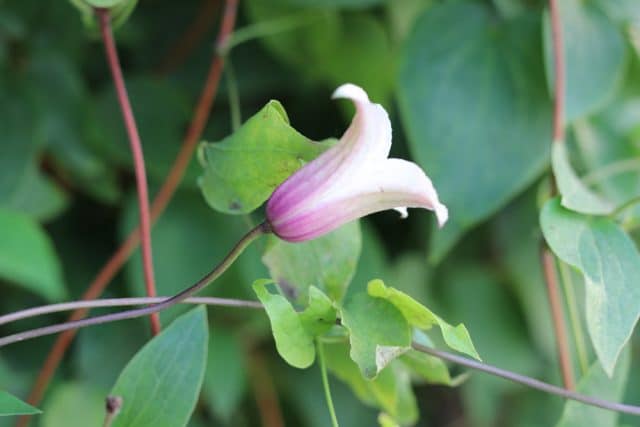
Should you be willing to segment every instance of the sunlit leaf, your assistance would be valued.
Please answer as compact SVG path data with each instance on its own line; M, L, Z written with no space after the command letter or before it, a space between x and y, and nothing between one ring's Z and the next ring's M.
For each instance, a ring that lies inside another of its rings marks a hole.
M400 310L409 324L420 329L428 330L435 325L439 326L441 330L443 338L446 344L453 349L466 354L479 360L480 358L472 342L466 327L462 323L454 327L446 322L436 315L430 310L406 294L398 290L391 287L386 287L384 283L380 280L374 280L368 283L368 294L374 297L382 298L387 300Z
M270 321L273 334L278 352L285 361L294 367L303 369L309 367L315 359L315 347L313 338L305 328L301 319L291 304L284 296L271 293L265 286L272 282L269 280L258 280L253 284L253 288L258 298L264 306Z
M396 356L407 350L411 344L411 333L409 325L402 312L391 303L382 298L376 298L364 293L354 295L348 300L342 309L342 323L349 331L349 337L351 345L351 357L358 365L363 375L368 378L373 378Z
M199 181L202 192L209 205L223 213L238 214L251 212L261 205L271 194L276 187L306 162L312 160L329 147L331 142L316 143L302 135L289 125L289 120L283 107L278 101L270 101L267 105L244 123L241 128L222 141L213 143L203 143L199 150L199 158L204 171Z

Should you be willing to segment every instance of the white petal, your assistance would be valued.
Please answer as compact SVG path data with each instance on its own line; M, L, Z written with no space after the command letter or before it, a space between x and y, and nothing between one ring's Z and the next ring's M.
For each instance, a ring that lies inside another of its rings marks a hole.
M408 217L408 211L406 207L395 207L393 209L400 213L400 217L403 219L404 219Z
M350 146L353 151L350 156L354 164L359 165L375 160L387 159L391 147L392 131L391 124L387 112L381 105L372 103L363 89L353 84L343 84L333 93L332 98L345 98L353 101L356 108L356 113L350 126L340 140L339 145Z
M409 200L416 200L416 196L421 201L421 205L406 205L409 207L423 207L434 211L440 227L444 225L448 219L448 210L439 200L438 195L431 181L420 167L414 163L400 159L387 159L370 172L366 184L362 178L359 181L361 191L366 192L393 193L399 194L404 193ZM406 214L406 207L402 206L398 207L393 208L398 210L404 218Z

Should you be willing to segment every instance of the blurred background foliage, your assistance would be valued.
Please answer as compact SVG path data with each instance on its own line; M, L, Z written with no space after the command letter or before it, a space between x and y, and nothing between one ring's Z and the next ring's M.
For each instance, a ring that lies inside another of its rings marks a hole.
M348 105L330 101L331 90L345 82L357 83L388 110L394 127L392 156L413 159L426 169L452 215L445 229L436 232L432 215L417 211L403 222L391 211L361 220L361 252L347 294L364 289L369 279L380 278L425 304L454 324L464 321L484 361L554 383L560 382L550 315L539 260L538 198L549 186L542 173L550 166L552 72L547 5L543 0L241 0L238 30L264 25L268 34L235 46L228 55L234 75L225 74L203 139L217 142L232 133L236 106L244 122L272 99L280 100L294 129L314 140L340 136L351 118ZM79 297L100 267L138 220L131 157L101 46L89 16L63 0L0 0L0 313ZM567 52L567 106L572 164L591 186L619 204L639 194L640 184L640 71L638 62L640 7L635 0L562 0ZM129 92L140 130L152 194L162 182L177 153L212 55L222 2L217 0L140 0L129 17L115 32ZM286 425L327 426L329 422L317 366L301 371L287 366L276 354L266 315L252 310L217 308L208 310L211 340L202 394L190 425L263 426L264 404L282 412ZM202 168L194 158L176 196L153 230L154 261L159 295L173 294L206 273L261 214L235 216L214 212L197 187ZM93 327L80 332L40 407L45 414L32 422L42 427L100 425L104 398L125 365L148 338L147 323L141 320ZM414 388L420 426L553 426L561 417L563 401L481 374L473 374L457 388L418 382ZM25 398L53 339L43 338L0 350L0 388ZM250 286L254 279L269 276L260 241L204 294L256 299ZM375 426L379 409L360 402L350 387L332 376L334 399L342 427ZM139 251L110 285L106 296L140 296L144 290ZM639 346L636 336L626 394L610 397L640 403ZM0 327L1 335L64 320L62 314ZM600 426L639 425L637 418L613 419ZM579 312L584 313L582 278L575 276ZM639 209L629 209L624 221L631 228L640 220ZM185 308L176 308L162 314L165 325ZM592 393L605 396L606 382ZM11 425L11 418L0 418L0 426ZM232 104L237 89L240 105ZM589 363L597 360L589 348Z

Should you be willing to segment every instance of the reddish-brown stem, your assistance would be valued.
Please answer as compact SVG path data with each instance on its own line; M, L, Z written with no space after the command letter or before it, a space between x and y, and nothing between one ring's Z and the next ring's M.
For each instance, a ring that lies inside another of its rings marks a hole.
M542 265L547 286L547 291L551 310L557 345L559 361L565 388L573 390L575 386L563 312L558 286L558 282L552 255L546 247L542 249ZM562 25L559 13L557 0L549 0L553 50L555 83L553 126L553 143L563 143L565 135L564 110L565 106L565 64ZM557 190L552 171L551 176L552 194L555 194Z
M555 332L558 353L558 357L562 375L564 387L569 390L575 390L575 384L570 354L568 346L568 341L562 307L559 295L557 274L555 268L553 256L548 249L543 248L541 253L544 276L547 286L551 311Z
M109 10L104 8L97 8L96 12L100 25L100 29L106 56L112 76L130 145L133 158L139 208L139 214L143 269L146 292L148 297L153 297L157 295L154 276L151 239L151 226L148 191L143 152L139 134L124 80L111 27ZM150 316L152 333L157 336L161 329L159 314L155 313Z
M565 134L564 112L565 106L565 63L562 26L559 13L557 0L549 0L551 26L553 50L555 83L553 130L553 142L563 141Z
M213 22L215 14L213 13L218 7L219 1L213 0L202 0L201 4L193 20L182 35L171 47L168 53L158 68L159 74L167 74L180 66L187 59L189 55L206 34Z
M283 416L281 411L277 393L273 383L273 379L262 355L258 349L254 349L251 353L251 362L249 365L251 372L250 376L252 385L261 422L263 427L282 427L285 425Z
M194 150L208 119L219 83L223 65L223 58L214 53L212 61L201 96L195 109L193 117L179 153L170 171L151 206L151 218L152 224L163 211L173 195L183 176ZM100 296L110 281L125 263L139 242L139 229L134 229L103 267L91 283L82 297L83 300L95 299ZM72 330L60 334L57 338L41 369L28 399L31 404L38 406L50 381L77 331ZM216 44L218 46L224 42L232 31L234 27L238 0L226 0L225 9ZM72 313L68 320L71 321L81 319L87 315L88 310L82 309ZM18 422L17 427L25 427L28 423L29 417L21 417Z

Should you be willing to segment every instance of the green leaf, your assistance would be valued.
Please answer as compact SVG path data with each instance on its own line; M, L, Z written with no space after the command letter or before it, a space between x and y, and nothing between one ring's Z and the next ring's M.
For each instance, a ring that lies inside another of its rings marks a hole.
M220 327L212 327L210 336L207 368L203 388L205 400L215 414L229 425L234 412L238 409L247 387L247 377L244 353L241 343L238 338Z
M385 0L284 0L284 2L292 5L310 7L328 7L363 8L375 5L383 2Z
M101 8L110 8L119 4L127 0L82 0L84 1L90 5L94 7Z
M38 154L47 134L43 121L42 116L34 117L34 110L39 113L39 104L31 101L33 92L38 92L39 87L32 82L12 81L4 84L10 88L6 94L6 99L11 102L0 102L0 128L2 132L0 143L3 147L3 152L0 158L0 207L25 213L38 220L47 220L53 218L65 208L67 200L63 191L39 171L39 163Z
M590 114L605 106L614 94L622 80L626 61L626 48L624 39L620 30L595 3L578 0L563 0L559 4L566 68L565 113L568 121ZM548 11L544 20L544 33L545 63L549 86L553 92L554 80L554 66L550 19Z
M56 384L48 395L43 408L44 413L41 420L41 427L77 427L100 426L105 418L105 400L107 395L106 390L102 390L85 383L75 382L67 382L60 384ZM82 401L82 405L77 404Z
M584 183L594 187L616 206L620 206L638 195L638 181L640 177L640 164L638 160L640 156L640 147L636 144L640 120L640 111L637 107L640 94L640 88L634 86L632 81L622 89L620 95L604 110L597 115L576 121L573 127L578 150L588 172L583 178ZM635 208L627 209L621 215L623 223L636 222L640 216L640 209L637 205ZM634 68L629 72L635 75L638 71Z
M331 142L316 143L303 136L290 126L288 118L282 105L277 101L271 101L244 124L241 128L220 142L201 144L199 151L199 159L205 173L199 178L199 185L206 200L211 207L224 213L239 214L251 212L261 205L271 194L275 188L306 162L312 160L329 147Z
M552 199L545 204L540 217L541 226L546 240L553 251L560 259L581 271L585 278L586 294L585 306L587 325L597 356L609 376L613 375L613 371L620 352L630 337L640 315L640 288L637 281L640 276L640 254L629 236L613 222L607 218L586 216L571 212L561 207L557 199Z
M110 394L123 397L123 409L113 422L113 427L185 427L195 407L203 380L206 364L208 341L207 315L204 307L198 307L177 319L142 348L123 370Z
M374 297L386 299L402 312L407 322L411 325L419 329L429 330L435 323L440 327L444 341L451 348L479 360L481 360L472 342L466 327L462 323L455 327L446 322L436 315L430 310L406 294L398 290L391 287L386 287L384 283L380 280L371 280L368 285L368 294Z
M577 212L586 214L603 215L610 214L615 207L593 192L587 187L583 183L573 170L569 160L568 150L564 141L557 141L553 143L552 154L552 166L560 194L562 195L561 202L564 207Z
M43 229L35 222L24 215L0 208L0 230L2 230L2 237L0 241L0 277L23 287L37 294L50 301L58 301L66 297L66 291L63 281L61 267L51 241Z
M135 356L140 347L140 343L148 341L148 332L149 326L148 319L132 319L125 322L116 322L105 324L98 328L86 329L79 330L74 345L74 373L80 378L90 380L91 384L99 387L107 391L113 386L113 382L131 359ZM117 353L111 350L115 348L119 349ZM101 402L104 406L104 395Z
M347 81L365 87L371 99L386 105L392 90L397 56L387 33L384 23L372 13L340 13L335 7L328 7L315 1L314 5L322 8L301 8L292 2L310 3L315 0L291 0L266 2L259 0L245 1L249 18L257 25L269 25L279 20L295 18L300 26L261 38L265 45L275 56L296 69L305 79L317 80L329 86L331 90ZM358 0L330 0L331 4L353 2ZM359 0L371 2L377 0Z
M351 347L350 356L358 365L363 375L368 378L375 378L382 369L395 357L408 350L411 344L411 331L408 323L401 311L385 299L373 297L367 294L361 293L355 295L347 301L342 310L342 324L349 330Z
M10 394L5 391L0 391L0 416L25 415L38 414L42 412L38 409L24 402Z
M417 161L429 174L443 202L448 206L451 216L446 226L434 234L430 257L432 261L440 260L466 230L490 216L537 177L546 165L549 147L551 107L545 87L544 71L540 62L540 22L529 15L502 22L485 6L477 2L441 2L428 9L417 21L405 47L400 69L399 90L399 106L412 151Z
M306 330L301 319L289 301L281 295L270 293L265 286L273 281L263 279L257 281L253 284L253 288L258 298L263 304L270 321L273 334L278 352L285 361L294 367L303 369L309 367L313 362L315 358L315 348L313 338Z
M409 368L411 373L430 384L438 384L452 386L456 385L458 381L452 379L447 366L441 359L413 350L411 350L399 357L400 361Z
M303 326L311 336L315 337L323 334L333 327L336 323L337 311L332 302L324 293L314 286L310 286L309 291L309 302L307 307L303 312L299 314Z
M349 385L358 398L367 404L375 406L381 410L386 412L395 420L403 425L412 425L416 422L418 415L416 402L411 386L408 370L400 363L393 362L379 373L377 377L373 379L364 378L357 364L351 359L348 346L344 343L325 343L325 355L328 368L330 372Z
M616 368L612 378L608 378L606 374L598 363L593 364L583 378L579 381L576 391L589 396L598 396L598 398L614 402L620 401L623 397L630 369L630 352L627 348L620 356L620 362ZM587 426L610 427L617 427L618 412L598 408L590 405L586 405L569 399L565 404L561 418L555 427L582 427Z
M361 234L358 222L354 221L322 237L301 243L289 243L275 237L271 237L263 258L273 280L278 283L289 299L299 304L306 304L308 297L308 289L310 285L314 285L324 292L334 301L338 301L343 297L356 269L361 249Z
M11 210L24 213L37 220L42 221L51 220L64 211L68 204L68 197L64 191L50 179L37 170L34 158L33 160L27 167L16 186L8 197L4 197L0 203L1 207Z

